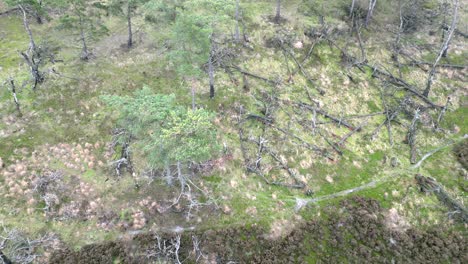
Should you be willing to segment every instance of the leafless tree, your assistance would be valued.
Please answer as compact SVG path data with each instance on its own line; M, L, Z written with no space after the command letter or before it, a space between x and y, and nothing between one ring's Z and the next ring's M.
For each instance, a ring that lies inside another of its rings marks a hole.
M40 249L48 246L54 240L54 236L49 234L38 237L39 238L32 239L28 237L22 232L16 229L10 229L4 226L0 236L0 261L5 264L10 263L19 263L23 264L32 263L36 263L36 260L41 256Z
M356 0L352 0L351 6L350 9L349 17L352 17L354 11L355 3Z
M378 0L369 0L369 3L367 15L365 20L365 24L366 28L368 26L373 14L377 1Z
M240 30L239 28L240 12L239 8L240 10L239 1L241 0L236 0L235 17L236 22L235 29L235 40L236 42L240 42Z
M211 35L210 40L210 50L208 64L209 83L210 89L210 98L214 98L215 94L214 79L214 54L215 44L213 40L213 35Z
M13 78L10 78L6 81L8 82L10 86L10 90L12 94L13 98L16 108L17 111L19 116L20 116L21 118L22 114L20 107L20 104L17 95L15 83Z
M24 52L20 52L21 55L24 59L27 65L29 66L30 70L32 76L34 81L33 90L36 90L38 84L42 83L44 81L44 77L43 73L39 69L41 65L44 61L44 58L41 57L39 52L37 52L37 48L34 52L30 52L29 54Z
M132 48L133 44L133 40L132 23L132 16L133 8L129 1L128 0L127 11L127 21L128 33L128 37L127 46L129 49Z
M18 5L23 14L23 24L28 35L29 39L29 51L34 52L36 51L36 46L31 29L30 29L26 11L24 6L20 4L21 5Z
M276 23L279 23L281 19L281 0L277 0L276 3L276 14L274 19Z
M85 35L84 30L84 24L82 15L78 12L79 13L78 18L79 16L79 22L80 36L80 40L82 43L82 52L80 56L80 59L85 61L89 60L90 56L89 50L88 49Z
M426 87L423 93L424 97L428 97L429 95L434 78L436 71L437 66L441 59L447 52L450 41L455 31L458 20L458 18L459 0L454 0L453 2L453 6L452 21L448 34L445 40L442 44L438 55L429 73L427 78Z

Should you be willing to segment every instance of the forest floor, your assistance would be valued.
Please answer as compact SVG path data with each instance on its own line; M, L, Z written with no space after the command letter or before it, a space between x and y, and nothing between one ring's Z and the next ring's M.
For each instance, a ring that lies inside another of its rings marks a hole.
M176 75L165 53L169 48L164 41L171 32L138 19L134 22L136 45L130 50L124 48L126 24L118 18L106 18L105 22L111 33L92 42L93 57L88 63L78 60L79 48L74 35L58 30L54 21L40 25L33 24L32 29L38 41L60 47L57 58L62 61L47 65L47 80L34 91L30 89L29 72L18 52L29 47L20 16L13 14L0 16L0 213L0 223L6 229L19 230L30 238L50 237L41 260L56 263L142 263L149 254L141 248L155 251L153 259L171 257L178 238L182 245L180 256L203 259L208 263L235 261L260 263L368 261L376 262L409 261L467 261L466 225L437 195L423 192L415 179L417 174L433 178L453 200L462 205L466 204L468 187L467 156L468 111L466 105L467 48L465 38L457 35L453 38L448 56L440 64L466 65L461 68L440 68L428 101L443 107L450 95L451 103L436 130L433 125L440 112L404 88L392 86L376 77L375 70L367 66L361 70L346 61L343 50L358 58L361 51L357 40L345 18L333 13L341 7L332 5L329 11L323 11L325 26L320 23L318 11L300 1L287 1L283 11L284 21L280 24L271 22L273 3L252 1L244 4L247 15L245 32L250 42L230 46L238 55L233 61L241 70L258 77L220 69L216 73L216 97L209 100L208 81L202 80L195 82L197 106L217 112L215 122L219 130L218 140L225 148L223 154L205 164L206 170L198 173L193 181L202 194L197 205L185 203L170 208L180 189L165 186L162 179L148 177L143 156L134 155L135 174L116 177L110 165L121 154L112 145L112 132L116 127L117 114L109 109L101 99L102 95L130 95L145 85L158 94L174 94L180 103L189 106L191 102L190 89ZM365 47L367 64L397 74L391 51L396 23L389 13L391 4L380 6L373 22L361 35ZM416 32L403 34L406 52L426 61L434 61L440 40L424 26ZM429 67L415 67L408 64L401 68L401 79L422 90ZM417 131L415 162L410 161L411 149L408 139L408 132L414 119L415 110L422 111ZM47 194L55 195L52 206L34 192L40 177L53 181ZM7 81L14 77L23 114L19 118ZM405 101L390 129L385 124L387 108ZM167 253L157 253L155 246L160 240L168 241ZM321 37L307 35L312 29L322 33ZM467 20L460 19L459 29L465 28ZM196 238L200 240L200 248L194 248ZM300 183L300 188L289 188L281 185L293 186ZM246 169L259 163L263 166ZM321 96L318 87L326 92Z

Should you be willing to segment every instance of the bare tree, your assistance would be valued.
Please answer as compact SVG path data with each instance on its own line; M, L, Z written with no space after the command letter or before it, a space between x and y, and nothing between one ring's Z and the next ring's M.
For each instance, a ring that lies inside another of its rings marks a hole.
M366 18L365 22L365 26L367 27L373 14L377 0L369 0L368 12Z
M34 239L29 238L22 232L16 229L9 229L6 227L4 225L0 235L0 260L3 263L37 263L38 258L43 254L40 253L44 247L48 247L54 239L54 236L50 235L44 235Z
M437 66L442 57L447 53L448 47L451 39L455 31L458 20L458 18L459 0L454 0L454 5L453 9L452 22L447 36L444 42L443 42L438 55L428 75L426 86L423 95L428 98L430 92L433 81L436 71Z
M89 58L90 54L88 49L84 32L84 28L82 15L83 14L79 13L79 21L80 35L80 39L82 43L82 52L79 59L87 61Z
M241 0L236 0L235 18L236 22L235 29L235 41L238 42L240 41L240 36L239 21L240 17L239 2Z
M131 22L133 7L130 2L131 1L128 1L127 12L127 17L128 33L128 37L127 46L129 49L132 48L133 44L133 40L132 25L132 20Z
M33 90L35 90L36 89L38 84L43 82L44 80L44 76L39 69L40 66L43 61L38 52L33 52L29 55L23 52L20 52L20 53L30 68L30 71L32 76L34 80Z
M279 23L281 18L281 0L277 0L276 3L276 14L274 19L276 23Z
M20 110L20 105L19 101L17 97L16 88L13 78L10 78L8 81L10 85L11 92L13 96L14 101L16 106L16 110L17 110L19 116L21 117L22 115L21 108Z
M208 63L209 84L210 88L210 98L214 98L215 94L214 79L214 61L213 63L214 57L214 48L213 35L210 38L210 51Z
M27 33L29 37L29 49L31 52L35 52L36 50L36 46L31 29L30 29L26 11L22 4L18 5L23 14L23 24Z
M357 0L352 0L352 3L350 8L350 12L349 16L352 17L353 15L355 5L355 1Z

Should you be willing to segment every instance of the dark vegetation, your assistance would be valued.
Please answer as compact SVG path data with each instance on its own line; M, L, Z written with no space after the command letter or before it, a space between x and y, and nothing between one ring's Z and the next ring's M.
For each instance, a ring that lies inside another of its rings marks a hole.
M280 239L274 239L267 237L269 231L257 226L243 226L214 231L188 231L178 235L166 233L137 235L129 241L123 240L115 242L85 246L79 251L66 250L54 253L50 263L110 263L114 261L126 263L141 263L153 260L167 261L171 262L176 261L174 250L171 255L170 249L159 248L155 245L165 243L167 248L173 247L176 242L180 241L179 258L191 263L202 257L208 262L223 263L235 262L246 263L297 263L312 262L339 263L344 261L350 263L368 262L377 263L463 263L468 261L466 236L460 233L438 229L421 230L409 228L405 230L391 229L385 212L377 200L356 197L341 201L338 206L328 207L322 220L304 221L288 234ZM194 241L199 241L202 246L198 247Z

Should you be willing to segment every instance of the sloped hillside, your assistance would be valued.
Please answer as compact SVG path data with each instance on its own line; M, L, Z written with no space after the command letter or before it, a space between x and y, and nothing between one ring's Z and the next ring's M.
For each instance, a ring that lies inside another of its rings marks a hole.
M467 97L466 1L419 0L415 1L344 0L232 1L225 0L145 1L38 1L9 1L0 2L0 225L0 260L15 263L335 263L344 262L401 263L462 263L468 261L466 246L467 202Z

